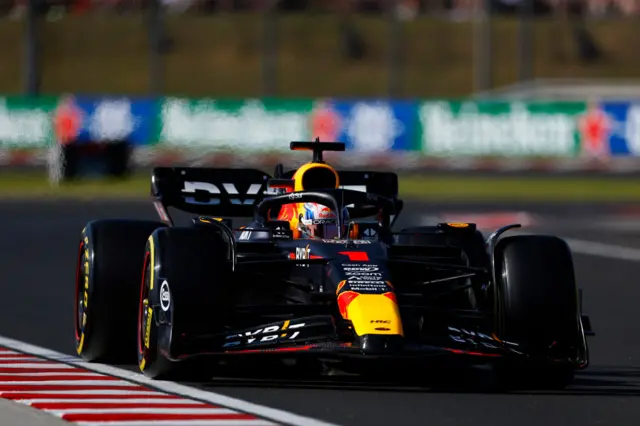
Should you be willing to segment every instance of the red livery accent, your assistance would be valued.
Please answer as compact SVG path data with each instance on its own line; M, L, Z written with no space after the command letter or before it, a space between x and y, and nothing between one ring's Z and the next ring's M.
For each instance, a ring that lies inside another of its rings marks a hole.
M388 292L383 294L383 296L385 296L391 300L395 303L397 304L397 297L395 293L391 292Z
M344 319L348 319L347 310L348 305L357 297L361 294L351 291L345 291L339 295L337 299L339 308L341 314Z
M311 349L315 347L314 345L307 345L301 346L284 348L262 349L252 349L236 351L234 352L241 353L251 353L274 352L289 352L306 351Z
M451 352L456 354L467 355L475 356L490 357L500 357L503 355L492 353L485 353L481 352L469 351L459 349L447 348L447 350Z
M366 252L358 251L351 251L347 252L340 252L337 254L348 256L350 261L369 261L369 258L367 253Z

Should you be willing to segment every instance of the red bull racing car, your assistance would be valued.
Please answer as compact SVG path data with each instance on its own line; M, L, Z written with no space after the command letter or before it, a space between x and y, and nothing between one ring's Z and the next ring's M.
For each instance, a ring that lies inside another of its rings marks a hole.
M152 199L162 221L100 219L87 224L82 233L77 261L75 335L77 352L84 360L115 363L137 362L140 371L151 378L183 380L208 379L223 372L228 362L258 358L308 360L363 374L384 364L386 371L416 371L442 365L489 364L499 377L519 385L556 388L568 385L575 371L588 365L587 335L592 333L588 319L581 311L581 293L576 286L571 253L564 241L552 235L502 235L519 224L502 227L486 238L472 223L442 223L393 231L394 224L403 206L395 173L336 171L323 160L323 151L344 151L344 143L291 142L291 149L312 151L314 160L288 173L279 165L274 176L252 169L154 168L151 180ZM181 226L169 211L172 207L195 216ZM244 220L243 226L233 227L235 220Z

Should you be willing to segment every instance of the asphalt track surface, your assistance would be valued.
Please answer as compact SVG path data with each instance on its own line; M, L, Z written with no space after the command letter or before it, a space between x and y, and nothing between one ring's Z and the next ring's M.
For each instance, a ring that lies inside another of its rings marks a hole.
M203 389L342 425L517 425L640 425L640 324L637 307L640 300L640 257L622 260L613 252L599 255L573 254L578 279L585 292L584 308L591 317L597 336L590 339L591 367L580 374L574 384L565 391L505 394L490 393L464 383L446 390L422 389L382 383L363 383L356 380L266 380L228 379L216 380ZM3 295L0 301L0 335L73 355L73 312L74 268L79 232L89 219L114 217L156 218L150 203L126 203L104 202L62 203L13 202L0 204L0 269ZM443 211L529 210L548 220L530 230L534 232L556 232L568 238L634 248L640 253L640 227L607 228L605 219L589 222L594 217L605 218L611 211L620 212L620 207L576 206L534 206L460 205L434 206L409 204L404 222L417 220L420 215Z

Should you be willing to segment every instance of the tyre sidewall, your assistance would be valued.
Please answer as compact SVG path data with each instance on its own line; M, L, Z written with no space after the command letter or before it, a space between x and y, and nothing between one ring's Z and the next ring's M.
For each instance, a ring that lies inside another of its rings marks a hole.
M76 291L74 313L76 351L84 360L125 363L134 362L136 352L134 346L136 339L135 329L138 301L139 282L141 278L144 240L153 230L166 225L159 222L145 221L134 221L104 220L91 222L82 230L76 270ZM84 306L83 321L79 321L79 297L82 297Z
M148 291L149 305L153 311L151 324L138 322L138 364L141 371L147 376L158 379L181 379L190 374L193 364L175 360L176 346L175 339L185 334L190 335L205 331L201 327L209 325L214 328L220 324L219 319L216 315L217 308L223 304L226 266L225 255L226 244L218 234L195 228L167 228L158 230L149 237L145 255L149 260L148 271L142 280L140 293L143 297L145 292L144 286L151 287ZM139 307L139 317L144 320L144 316ZM149 343L148 347L141 346ZM163 293L167 296L163 299Z

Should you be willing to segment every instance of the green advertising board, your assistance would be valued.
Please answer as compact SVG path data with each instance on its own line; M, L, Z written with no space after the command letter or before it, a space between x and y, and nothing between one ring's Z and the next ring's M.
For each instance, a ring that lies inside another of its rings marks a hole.
M578 118L587 111L587 104L583 102L523 102L491 101L481 102L467 101L455 102L422 102L418 108L418 144L425 155L443 156L447 155L466 156L576 156L580 150L580 133L578 127Z
M165 147L186 148L225 149L262 150L288 150L288 145L282 141L307 140L310 136L309 118L314 105L312 100L225 100L165 98L162 102L158 126L158 139Z
M26 149L43 148L53 144L52 115L57 106L57 97L40 97L36 98L20 97L0 97L0 149Z

